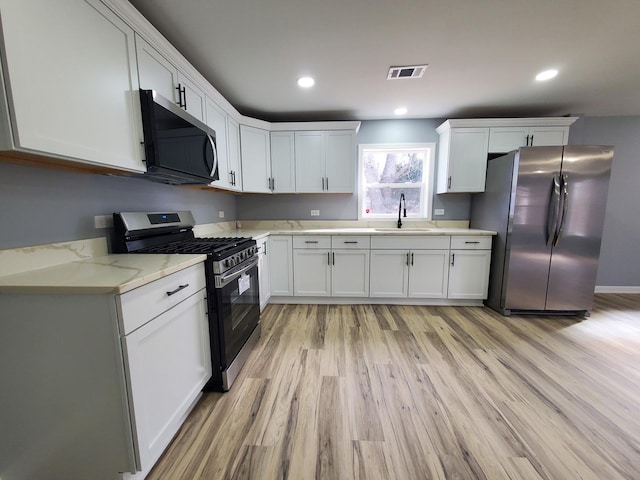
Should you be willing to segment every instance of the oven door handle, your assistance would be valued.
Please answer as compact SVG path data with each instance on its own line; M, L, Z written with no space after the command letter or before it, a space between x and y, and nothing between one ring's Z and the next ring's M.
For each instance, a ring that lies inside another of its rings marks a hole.
M237 269L237 267L222 275L216 280L216 287L221 288L227 285L252 268L258 264L258 257L254 256L247 265L244 264L237 266L241 268Z

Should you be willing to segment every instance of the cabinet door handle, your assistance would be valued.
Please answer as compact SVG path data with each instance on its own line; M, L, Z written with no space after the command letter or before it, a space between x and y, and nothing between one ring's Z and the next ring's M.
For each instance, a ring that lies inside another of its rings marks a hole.
M322 177L322 191L326 190L325 189L325 177Z
M327 252L328 264L329 265L331 265L331 253L329 252Z
M329 190L328 177L326 177L326 188L327 192Z
M186 284L182 285L179 285L175 290L166 292L167 296L171 296L180 291L188 287L189 285L190 284Z
M275 179L276 178L272 177L272 191L275 191Z
M186 93L186 87L183 86L182 88L183 98L183 107L186 111L187 110Z
M465 241L465 244L478 244L481 242L477 241Z
M178 85L175 89L177 90L178 94L178 106L182 108L183 107L182 102L182 92L180 84L178 84Z
M317 244L320 242L316 241L305 241L305 244Z
M533 146L533 141L534 137L532 134L530 137L530 146Z
M411 266L415 265L414 264L414 253L411 253Z
M332 264L335 265L335 252L332 252Z
M451 256L451 266L454 266L455 264L455 253L452 253Z
M450 175L448 178L448 187L446 188L450 189L451 187L452 178Z
M357 241L344 241L345 244L356 244L359 242Z
M407 253L406 256L406 265L409 266L409 253Z

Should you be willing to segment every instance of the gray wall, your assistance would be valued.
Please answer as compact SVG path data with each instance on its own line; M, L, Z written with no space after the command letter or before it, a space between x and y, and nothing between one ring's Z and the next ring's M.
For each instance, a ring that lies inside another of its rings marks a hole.
M94 216L124 211L191 210L198 224L219 222L218 211L223 209L226 215L223 221L236 220L236 200L234 195L161 184L142 179L80 173L0 162L0 249L99 237L107 234L105 229L94 229Z
M597 281L597 286L633 286L640 287L640 238L640 189L638 184L640 180L640 116L631 117L583 117L571 130L571 144L613 145L615 150L609 188Z
M93 228L93 215L125 210L193 210L197 223L212 223L218 221L218 210L225 210L225 221L239 219L310 219L309 210L320 209L320 219L357 219L357 195L235 195L156 184L145 180L76 173L0 162L0 249L104 236L104 231ZM583 117L571 127L571 144L609 144L616 147L609 191L597 286L640 286L640 225L638 210L640 203L640 189L637 184L640 177L640 117ZM357 143L422 142L437 142L436 127L441 120L413 120L364 121L357 138ZM469 195L434 195L434 208L445 208L446 216L437 218L467 219L469 214Z
M238 199L238 219L249 220L283 220L287 219L302 220L356 220L358 216L358 204L357 193L353 194L321 194L277 195L244 195ZM439 137L435 129L444 121L439 119L410 119L406 120L387 120L363 121L356 139L356 144L393 143L433 143L438 144ZM469 218L470 204L470 194L448 194L446 195L434 195L432 208L445 208L445 216L432 217L435 220L465 220ZM311 209L320 210L320 217L310 217Z

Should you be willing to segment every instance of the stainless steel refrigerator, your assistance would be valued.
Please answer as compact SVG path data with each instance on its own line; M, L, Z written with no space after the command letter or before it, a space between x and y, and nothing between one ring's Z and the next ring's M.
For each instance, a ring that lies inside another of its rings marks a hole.
M526 147L488 161L485 192L472 195L470 227L498 231L493 243L488 298L484 304L506 315L518 313L551 313L588 315L592 308L610 172L613 156L613 146L566 146L562 147Z

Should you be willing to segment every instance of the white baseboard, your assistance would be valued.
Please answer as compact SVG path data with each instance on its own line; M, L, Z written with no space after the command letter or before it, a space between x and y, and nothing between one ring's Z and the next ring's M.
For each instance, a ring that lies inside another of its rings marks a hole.
M640 293L640 286L595 286L595 293L609 293L636 294Z

